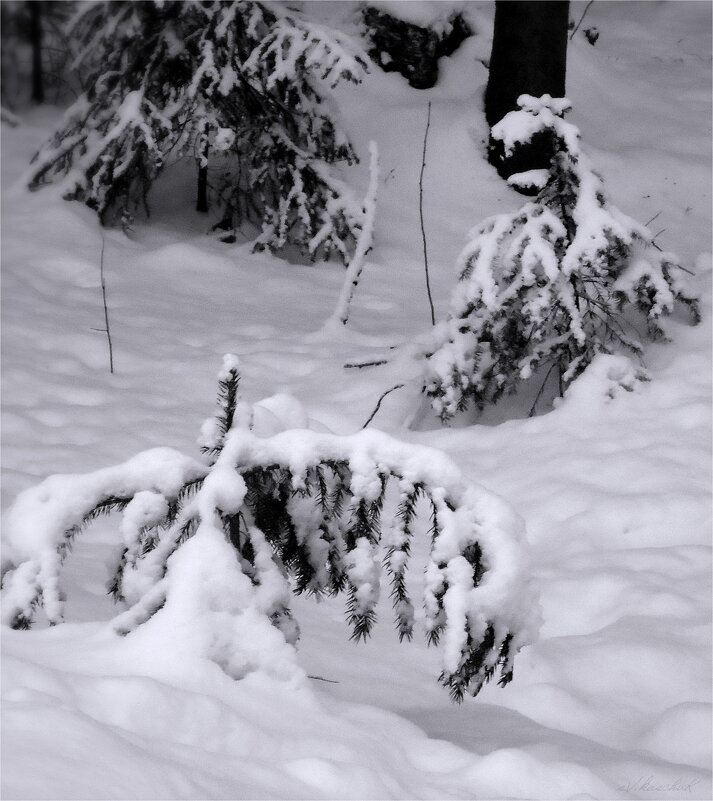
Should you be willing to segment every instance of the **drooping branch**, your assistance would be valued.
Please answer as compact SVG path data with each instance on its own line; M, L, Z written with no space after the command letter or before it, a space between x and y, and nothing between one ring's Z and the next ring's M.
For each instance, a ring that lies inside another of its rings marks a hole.
M5 568L13 570L3 578L3 622L17 628L28 627L38 606L42 606L50 623L55 624L62 621L63 607L58 587L59 571L68 550L68 544L82 529L85 524L101 514L125 509L137 494L149 491L162 495L169 505L177 500L187 487L205 476L206 470L203 465L169 448L156 448L142 453L122 464L84 475L55 475L20 494L8 513L3 543Z
M3 581L3 613L8 624L26 628L40 605L52 624L62 621L62 603L57 588L66 542L95 516L114 510L123 514L119 530L123 550L109 583L114 597L130 606L113 621L115 630L126 635L152 618L158 626L176 626L178 614L190 630L204 632L194 645L234 676L244 675L244 664L268 665L277 651L296 640L299 631L289 609L290 581L295 592L345 594L353 638L367 638L375 622L382 572L388 574L399 638L413 636L414 610L405 579L421 497L434 514L424 596L425 626L429 642L439 643L444 655L440 680L458 702L465 693L475 694L498 668L502 684L510 681L515 652L536 635L539 608L527 573L523 525L501 500L468 481L445 456L434 449L403 443L371 429L347 437L290 429L263 439L250 430L251 415L236 402L237 369L223 369L217 420L231 420L228 432L213 426L212 466L204 467L169 450L149 451L124 464L82 476L54 476L20 496L11 511L5 533L9 566ZM391 526L381 520L388 491L401 499ZM256 619L265 641L259 655L250 652L251 644ZM235 622L226 630L226 615Z

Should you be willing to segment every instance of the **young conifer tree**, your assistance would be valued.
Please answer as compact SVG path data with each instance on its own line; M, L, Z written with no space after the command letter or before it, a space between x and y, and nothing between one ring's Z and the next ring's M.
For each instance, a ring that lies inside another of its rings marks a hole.
M425 389L437 414L445 421L474 403L480 410L537 373L544 385L553 374L560 395L584 370L598 353L628 352L642 356L642 338L665 339L659 318L672 312L678 302L688 307L695 323L700 319L696 297L683 280L684 272L675 255L658 251L649 230L609 203L602 181L581 149L579 129L562 119L569 106L568 100L524 95L519 98L520 111L510 113L492 129L492 135L502 142L506 153L534 136L546 135L552 138L554 156L549 169L516 174L508 179L513 185L538 187L538 196L515 213L492 216L476 227L457 264L459 281L454 291L447 320L438 329L434 345L427 354Z
M88 89L67 112L58 130L34 157L28 180L31 189L59 179L64 198L81 200L98 212L103 222L131 218L141 206L148 213L147 193L168 160L191 155L205 169L212 157L219 158L224 180L213 188L214 201L227 226L237 227L247 220L260 227L255 247L279 250L292 243L312 258L336 252L346 261L365 214L347 186L335 176L332 165L339 161L354 162L355 154L322 95L342 80L359 82L367 59L346 35L311 22L286 6L241 0L230 3L214 0L198 2L117 1L84 5L71 31L80 48L75 66L82 71Z
M528 572L523 522L502 500L467 480L446 456L431 448L403 443L371 428L347 437L313 432L304 428L259 432L252 407L238 401L238 360L228 355L219 375L219 408L201 429L201 441L205 464L166 448L149 450L122 464L84 475L53 476L21 494L10 511L4 533L3 620L16 628L27 628L41 609L51 624L62 622L63 600L59 588L61 564L73 539L90 520L108 512L120 512L119 547L108 587L123 610L111 623L116 632L126 635L145 625L160 637L192 636L192 645L236 679L255 669L271 670L300 632L290 612L290 593L346 595L347 618L355 641L368 636L374 624L382 579L388 580L398 638L411 640L417 621L408 578L419 515L431 518L430 547L423 590L423 623L429 644L438 644L442 652L441 682L456 701L475 693L499 670L501 685L511 681L516 651L535 638L539 624L539 603ZM387 492L395 515L390 525L385 516Z

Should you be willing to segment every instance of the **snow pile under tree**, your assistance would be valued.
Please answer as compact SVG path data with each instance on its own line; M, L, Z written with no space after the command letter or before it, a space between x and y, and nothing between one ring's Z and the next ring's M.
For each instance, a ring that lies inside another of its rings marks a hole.
M85 475L53 476L21 494L8 515L3 588L3 618L15 628L27 628L41 605L51 625L62 622L62 601L58 587L60 566L74 536L93 518L114 511L124 512L119 530L123 541L109 588L116 599L129 607L112 622L117 633L126 634L147 623L178 637L187 637L193 647L237 679L257 669L282 677L289 675L299 630L289 610L290 589L317 595L346 593L348 617L354 639L367 638L375 620L382 568L388 576L399 638L412 638L415 612L406 585L414 521L424 505L432 516L431 545L424 592L425 625L428 642L442 645L442 682L458 702L467 693L475 695L499 667L501 685L511 681L515 654L538 633L539 607L527 570L523 522L496 496L467 482L450 460L434 449L401 443L374 429L346 437L295 429L262 438L252 431L252 409L238 402L238 362L228 355L219 378L220 408L203 426L201 440L208 466L168 449L148 450L123 464ZM392 527L382 532L381 515L386 500L397 505Z
M282 5L253 2L151 2L120 2L85 4L71 31L81 48L75 64L88 88L68 110L59 129L35 156L26 181L31 189L59 179L65 199L79 199L98 212L104 223L116 219L127 225L141 206L148 213L147 192L168 161L194 154L200 168L206 171L210 162L222 176L212 188L212 205L222 218L219 228L235 230L246 222L260 227L254 248L277 251L292 243L311 258L337 253L345 262L363 224L364 210L347 185L334 174L332 164L337 161L355 162L355 153L322 94L342 80L359 82L369 59L346 35L308 20Z
M518 384L536 375L542 383L532 407L531 414L553 372L556 377L556 393L560 395L598 355L624 351L642 356L644 335L652 339L666 338L659 318L672 313L677 302L688 307L695 323L699 320L697 297L687 286L677 256L659 251L649 230L609 203L601 179L581 149L579 129L562 118L570 106L568 100L524 95L519 98L520 111L511 112L491 130L493 138L502 142L506 153L536 135L550 135L554 141L555 156L549 169L511 175L511 185L539 187L539 195L515 213L491 216L472 231L471 239L457 261L459 281L452 296L448 318L439 328L427 360L425 389L437 414L445 421L474 402L479 409L516 389Z

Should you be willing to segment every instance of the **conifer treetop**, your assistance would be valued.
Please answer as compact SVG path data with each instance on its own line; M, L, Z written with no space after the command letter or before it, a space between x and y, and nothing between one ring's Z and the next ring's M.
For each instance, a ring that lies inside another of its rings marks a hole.
M537 374L541 383L531 413L549 383L548 395L562 394L599 353L627 352L639 358L643 352L642 338L666 339L660 318L673 313L678 303L689 310L694 323L699 319L698 301L675 254L660 252L650 231L609 203L603 180L582 150L578 128L561 117L571 106L565 98L520 96L521 109L510 113L493 128L492 136L502 141L507 151L535 135L550 134L555 141L554 156L547 175L519 174L511 177L511 183L541 186L537 198L514 212L489 217L471 231L470 240L456 262L459 280L453 292L447 320L438 327L427 355L424 386L436 413L445 421L474 404L481 409Z

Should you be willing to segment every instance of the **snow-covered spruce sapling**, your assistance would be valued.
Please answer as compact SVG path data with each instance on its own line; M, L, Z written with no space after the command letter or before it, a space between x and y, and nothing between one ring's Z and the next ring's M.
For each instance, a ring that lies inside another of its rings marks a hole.
M343 437L295 428L260 437L253 423L258 412L238 401L238 360L227 356L221 374L219 411L202 427L201 440L207 465L167 449L150 450L121 465L84 475L54 476L20 495L11 509L4 532L3 616L6 623L18 628L28 627L40 606L52 625L63 619L58 581L61 562L73 537L91 519L110 510L123 512L119 531L122 543L110 583L111 593L127 607L111 624L120 633L163 631L163 637L193 637L194 646L236 678L256 669L272 670L277 651L296 641L299 632L289 609L290 593L345 594L353 639L367 638L374 624L382 574L388 577L399 638L412 638L416 615L406 582L417 516L425 511L431 517L430 552L425 578L423 618L428 641L442 647L441 682L458 702L466 692L474 695L499 667L501 685L511 680L515 653L536 636L540 609L528 574L522 521L497 497L467 480L445 455L427 447L401 443L374 429ZM397 512L390 526L381 523L387 492Z
M457 263L459 281L454 290L447 319L437 330L434 343L427 355L425 389L437 414L445 421L474 403L480 410L538 372L542 389L553 374L560 394L580 375L598 353L629 352L641 358L643 338L666 339L659 318L672 312L677 302L687 306L695 323L700 319L696 295L686 286L684 270L674 255L658 251L649 230L609 203L602 181L581 149L579 129L562 118L569 105L568 100L522 95L519 100L520 110L509 114L492 129L492 136L502 141L506 152L535 135L551 135L556 153L549 169L513 175L509 180L512 184L538 186L539 194L515 213L492 216L475 228Z
M98 212L103 222L130 220L139 208L148 212L148 191L166 164L184 157L196 158L203 171L212 160L223 178L213 188L214 211L223 218L222 226L236 229L246 221L259 227L255 247L279 251L291 243L311 258L337 253L346 262L363 223L364 211L350 189L334 172L333 162L357 160L324 95L341 80L359 82L368 59L347 36L313 22L283 4L252 2L134 2L122 1L85 4L71 29L80 51L75 65L84 75L88 88L66 113L58 130L35 156L26 180L32 189L59 180L64 198L81 200Z

